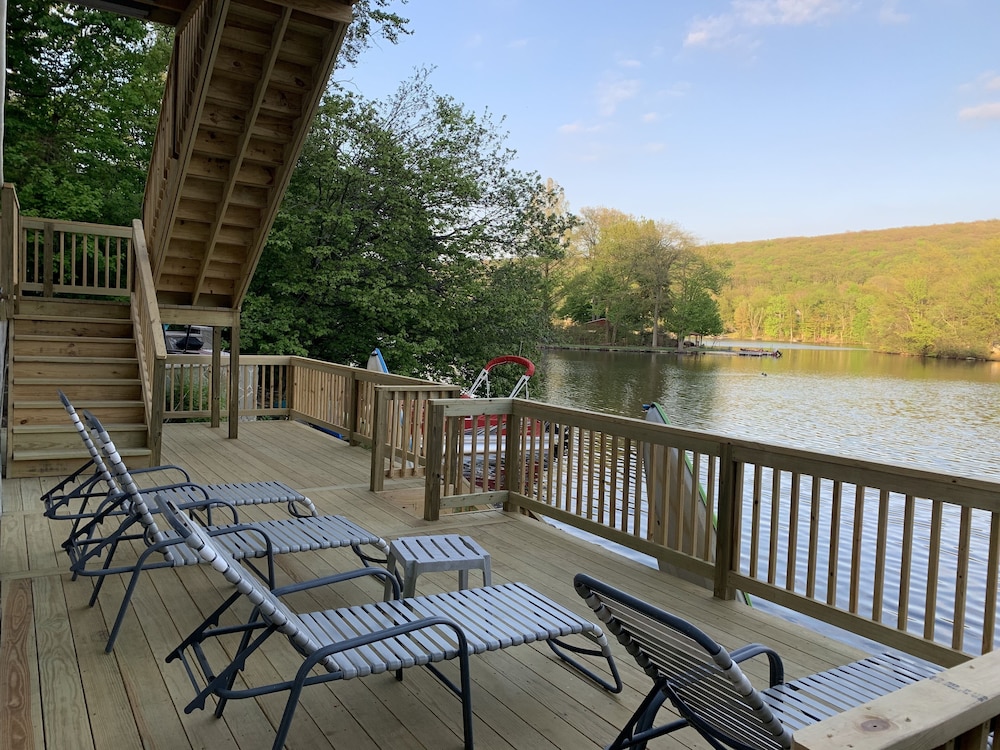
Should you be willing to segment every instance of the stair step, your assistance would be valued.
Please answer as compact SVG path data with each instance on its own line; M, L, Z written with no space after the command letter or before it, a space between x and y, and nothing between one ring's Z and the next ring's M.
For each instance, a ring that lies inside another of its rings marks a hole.
M27 318L57 318L62 317L63 319L89 317L97 319L123 319L127 320L131 318L131 312L129 303L109 300L96 300L64 299L32 297L27 295L20 297L19 310L19 316Z
M29 356L70 357L74 359L100 357L131 358L136 356L136 344L131 335L114 337L94 336L73 336L42 334L15 334L13 341L13 354L15 358Z
M49 316L34 318L26 318L20 315L15 317L15 333L34 334L111 336L132 336L133 326L130 319L82 317L61 317Z
M11 454L13 459L7 467L7 478L31 477L59 477L68 475L80 467L90 457L84 450L74 455L66 455L69 451L29 451ZM149 466L151 461L151 452L147 449L122 449L122 456L128 458L129 468L141 468Z
M142 381L138 378L96 378L68 381L64 378L35 378L14 376L11 385L11 399L15 401L22 400L38 401L57 397L57 392L61 390L73 403L86 400L97 401L112 401L120 398L130 401L140 400L142 396Z
M10 437L13 453L36 450L71 451L76 455L83 451L82 455L87 455L86 449L76 429L67 418L64 425L45 424L41 425L24 425L12 427ZM145 448L147 439L147 427L143 424L115 424L106 426L116 446L121 450L126 449Z
M61 402L57 400L51 401L40 401L23 400L11 402L10 425L15 428L20 426L57 425L68 424L68 417ZM73 404L77 411L88 410L104 423L113 424L145 424L145 409L142 400L134 401L83 401Z
M139 366L137 358L81 357L66 358L25 355L13 357L12 374L14 378L37 378L58 379L67 384L96 378L107 379L117 377L136 379L139 375Z

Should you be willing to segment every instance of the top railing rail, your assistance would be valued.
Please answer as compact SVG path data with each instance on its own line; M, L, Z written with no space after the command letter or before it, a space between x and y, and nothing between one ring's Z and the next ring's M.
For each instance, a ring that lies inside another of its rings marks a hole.
M35 293L50 297L60 294L68 294L126 298L131 294L133 274L132 228L20 216L21 235L19 245L19 288L21 293Z

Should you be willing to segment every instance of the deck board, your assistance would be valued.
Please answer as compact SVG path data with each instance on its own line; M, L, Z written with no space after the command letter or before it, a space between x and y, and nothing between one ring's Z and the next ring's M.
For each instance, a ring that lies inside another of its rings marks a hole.
M141 746L185 750L204 747L244 750L269 747L284 704L284 694L229 703L221 721L208 709L183 713L194 692L180 664L166 664L164 656L230 593L225 582L206 567L144 573L112 655L102 651L126 583L109 578L96 608L86 606L92 583L71 580L59 545L68 525L44 519L37 497L57 480L4 480L0 529L0 664L0 729L9 748L121 750ZM411 511L421 480L387 481L385 497L367 491L370 453L293 422L243 422L238 441L204 424L165 426L163 460L185 467L199 483L281 480L310 496L323 513L343 514L387 539L404 535L454 532L470 535L491 552L494 582L523 581L583 616L592 614L570 585L575 572L588 572L695 622L728 646L755 641L774 646L783 655L790 678L859 658L856 650L758 610L714 599L710 593L528 517L491 511L447 515L435 523L425 522ZM476 743L478 748L573 750L605 746L641 699L649 680L615 643L625 688L621 696L608 695L563 666L542 643L477 656L472 659ZM406 670L402 683L385 674L305 690L286 745L291 748L327 748L423 750L461 746L461 720L458 701L425 670ZM279 582L286 583L359 567L350 549L278 557ZM300 610L366 602L381 595L381 585L363 578L328 589L297 594L290 604ZM274 681L301 662L284 640L274 639L248 667L248 681ZM453 573L426 573L418 581L418 593L434 593L455 586ZM705 747L690 730L652 743L650 747ZM281 518L285 508L274 505L240 509L244 519ZM750 664L747 671L757 680L765 679L766 663Z

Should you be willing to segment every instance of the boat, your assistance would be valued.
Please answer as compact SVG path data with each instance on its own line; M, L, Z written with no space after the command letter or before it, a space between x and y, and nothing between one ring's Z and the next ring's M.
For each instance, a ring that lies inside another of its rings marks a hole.
M491 490L498 489L503 486L502 438L506 435L506 420L494 415L480 415L465 418L463 439L464 453L464 475L478 486ZM517 355L504 355L488 360L471 385L460 393L460 398L494 398L490 377L496 368L507 365L514 365L523 369L506 398L528 397L528 383L536 368L530 359ZM535 451L543 455L531 462L528 477L539 470L545 459L544 438L548 431L542 421L533 424Z
M379 372L384 374L388 374L389 370L380 349L377 346L371 353L367 362L366 369L370 371Z
M523 393L524 397L528 397L528 382L536 370L533 362L527 358L516 355L504 355L489 360L480 372L470 387L462 391L461 398L472 398L477 397L481 389L485 389L484 397L491 398L490 374L496 367L507 364L515 364L523 368L522 374L513 387L507 398L517 398Z
M782 356L782 352L778 349L747 347L742 347L737 350L737 354L740 356L759 357L768 357L779 358Z

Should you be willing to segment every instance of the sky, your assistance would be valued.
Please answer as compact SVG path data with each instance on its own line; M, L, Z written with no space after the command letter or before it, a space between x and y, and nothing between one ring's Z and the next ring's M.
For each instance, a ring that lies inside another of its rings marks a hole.
M392 8L411 21L412 34L395 45L382 41L363 55L357 68L337 72L340 83L370 98L384 99L419 67L432 67L431 86L477 114L488 111L508 134L507 145L517 151L516 168L555 180L564 190L571 211L603 206L641 217L675 223L702 242L733 242L1000 218L1000 3L995 0L617 0L412 0Z

